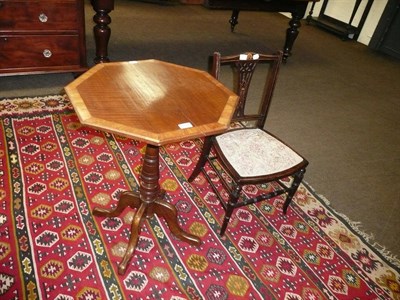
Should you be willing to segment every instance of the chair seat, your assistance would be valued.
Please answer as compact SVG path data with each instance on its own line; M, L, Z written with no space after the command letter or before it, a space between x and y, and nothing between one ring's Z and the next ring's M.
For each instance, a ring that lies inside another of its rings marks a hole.
M217 136L216 140L226 159L241 177L246 177L265 176L281 172L291 168L303 161L303 158L283 143L263 130L256 128L235 130Z

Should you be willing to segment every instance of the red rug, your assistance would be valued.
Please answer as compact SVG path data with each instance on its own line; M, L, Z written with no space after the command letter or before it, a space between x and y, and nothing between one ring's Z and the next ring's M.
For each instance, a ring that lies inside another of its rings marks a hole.
M154 217L143 224L138 247L124 276L117 275L117 267L128 241L133 210L127 208L120 217L107 219L93 216L90 211L97 206L111 207L117 204L118 195L125 190L137 189L144 144L136 141L81 126L68 101L62 96L0 100L0 299L265 299L400 299L399 261L395 257L382 253L370 246L364 238L305 184L301 186L285 217L282 213L282 199L278 197L260 204L236 210L225 236L221 239L219 232L223 211L201 175L192 185L185 180L191 172L199 155L201 140L193 140L169 145L161 149L160 167L162 188L167 191L166 198L179 210L179 222L185 230L201 237L202 245L194 248L172 236L163 219ZM272 186L249 186L245 192L252 195Z

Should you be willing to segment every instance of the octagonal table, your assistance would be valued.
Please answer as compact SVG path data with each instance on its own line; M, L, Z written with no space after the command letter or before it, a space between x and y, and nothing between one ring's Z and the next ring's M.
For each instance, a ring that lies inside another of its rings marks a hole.
M81 123L94 128L143 141L147 143L140 179L139 191L126 191L121 194L117 206L113 209L95 208L92 213L97 216L110 217L118 216L127 206L137 209L132 222L130 238L126 252L118 268L118 273L123 275L136 247L139 238L141 222L155 214L165 219L171 232L178 238L192 245L201 245L199 238L184 231L177 222L177 212L174 206L163 199L164 191L159 188L159 146L170 143L221 133L228 128L239 97L225 87L208 73L191 68L156 60L144 60L142 61L118 62L98 64L64 88L78 116Z

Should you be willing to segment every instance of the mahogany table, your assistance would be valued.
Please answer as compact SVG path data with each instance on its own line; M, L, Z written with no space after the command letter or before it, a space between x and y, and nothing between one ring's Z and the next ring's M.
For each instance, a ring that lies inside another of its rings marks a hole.
M200 245L201 239L182 230L177 221L177 212L175 207L163 199L164 191L159 188L159 146L180 141L224 132L228 127L238 100L237 96L206 72L157 60L138 61L98 64L64 88L81 122L91 127L146 142L147 144L140 178L139 191L128 191L121 194L118 204L115 209L95 208L92 213L97 216L110 217L118 216L127 206L137 209L131 225L131 234L126 252L118 268L118 273L123 275L136 247L139 238L141 222L155 214L165 219L171 232L181 240L193 245Z

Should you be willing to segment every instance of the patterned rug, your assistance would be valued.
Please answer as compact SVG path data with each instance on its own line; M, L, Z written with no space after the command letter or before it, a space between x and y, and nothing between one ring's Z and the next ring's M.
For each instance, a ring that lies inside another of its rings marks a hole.
M125 190L137 190L144 144L136 141L87 128L80 124L68 100L63 96L42 97L0 100L0 299L217 299L400 299L399 261L394 257L372 248L362 235L305 184L301 186L285 217L282 213L282 197L241 209L237 209L223 239L218 234L224 212L202 176L190 185L186 179L197 161L202 140L191 140L169 145L160 150L161 187L167 191L166 198L178 208L180 225L185 230L200 237L203 244L199 247L190 246L172 236L163 219L153 217L143 223L139 244L124 276L117 275L117 266L129 240L130 224L134 211L127 208L121 216L114 218L95 217L90 213L95 206L114 207L120 193ZM249 196L274 187L267 186L250 186L245 190Z

